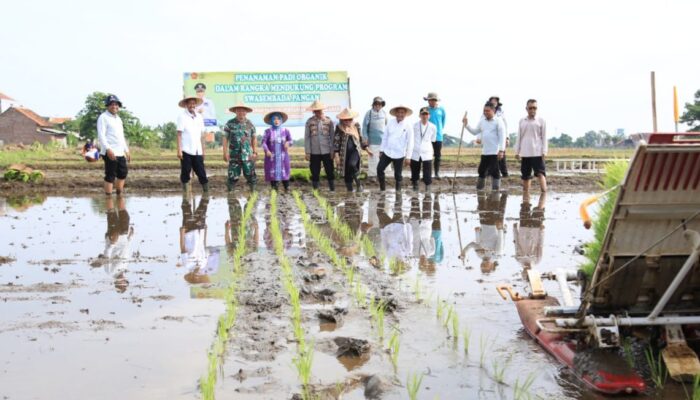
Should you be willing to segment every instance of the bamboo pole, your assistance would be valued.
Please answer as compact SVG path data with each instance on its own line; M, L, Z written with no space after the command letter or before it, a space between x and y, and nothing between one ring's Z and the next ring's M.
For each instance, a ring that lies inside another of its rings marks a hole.
M463 139L463 136L466 126L464 122L461 131L459 144L457 157L454 169L454 174L452 184L452 190L454 190L457 175L457 171L459 164L459 160L460 158ZM465 111L464 116L464 118L467 118L467 111Z
M655 72L651 70L651 84L652 106L653 128L653 133L654 133L658 132L657 125L656 99L655 78Z

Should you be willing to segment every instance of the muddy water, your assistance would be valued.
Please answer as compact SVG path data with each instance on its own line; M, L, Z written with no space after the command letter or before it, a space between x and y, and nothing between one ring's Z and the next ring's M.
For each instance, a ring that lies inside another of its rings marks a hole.
M514 305L499 298L494 285L507 282L523 292L522 266L529 265L544 271L560 267L572 268L582 260L573 247L592 237L577 221L578 204L586 197L585 193L536 195L524 203L521 195L478 197L474 194L434 193L428 197L407 192L397 199L391 191L386 196L337 194L328 198L348 225L367 234L381 252L404 260L408 269L397 275L375 269L360 254L351 257L361 279L375 294L394 299L399 308L386 316L385 338L380 340L366 310L356 306L343 277L307 239L291 196L280 197L280 217L287 255L297 270L297 284L307 292L302 306L304 327L315 348L312 382L317 389L342 390L346 399L364 399L368 381L381 382L382 398L404 399L407 375L424 374L419 399L512 398L514 381L535 377L529 393L544 398L596 398L529 339L522 329ZM206 354L213 340L217 319L223 310L220 289L235 232L245 197L230 199L218 197L203 201L198 197L184 204L181 197L128 197L123 203L97 198L48 198L13 206L17 202L0 202L0 256L15 259L0 266L0 397L12 399L85 398L199 398L197 381L206 371ZM263 192L247 230L248 244L236 323L217 388L217 398L288 398L300 389L292 361L296 348L288 319L289 310L267 228L269 196ZM438 296L453 306L462 327L471 333L467 355L461 338L455 343L437 319L435 303ZM366 341L368 350L358 357L340 354L339 337ZM400 349L396 373L384 348L394 326L400 333ZM303 195L313 219L322 223L325 216L309 193ZM318 318L317 313L340 308L347 311L338 323ZM669 384L667 398L685 398L679 387ZM493 368L505 366L502 385L495 382ZM546 289L556 296L558 287L548 282Z

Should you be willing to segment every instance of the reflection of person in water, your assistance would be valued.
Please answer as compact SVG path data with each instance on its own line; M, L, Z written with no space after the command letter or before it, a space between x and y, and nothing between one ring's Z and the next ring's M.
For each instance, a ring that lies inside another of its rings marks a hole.
M238 244L240 230L240 223L242 219L245 205L242 206L238 199L230 196L228 200L229 214L229 219L225 225L225 239L227 250L231 255ZM246 254L257 251L259 237L257 220L253 214L249 219L245 228L246 244Z
M105 272L113 277L115 288L119 293L123 293L128 286L128 281L125 276L128 266L130 246L134 231L133 227L130 227L130 217L125 205L125 198L120 195L117 199L117 207L115 208L113 197L109 196L106 201L107 215L107 231L105 235L105 247L102 257L108 261L104 264Z
M411 198L410 222L413 229L418 231L418 235L413 238L413 246L416 250L416 255L419 261L419 268L423 271L431 275L435 272L435 264L434 260L436 249L436 243L432 233L431 204L431 199L430 194L426 193L423 198L423 201L419 203L418 195L414 194Z
M544 238L544 227L543 223L544 217L544 209L546 198L546 192L542 192L539 199L538 204L534 209L531 209L530 198L529 193L524 193L520 211L520 222L513 224L514 231L515 254L515 258L521 263L524 268L530 268L535 266L541 261Z
M468 244L462 251L463 258L469 248L474 248L475 251L482 260L480 267L483 273L490 273L497 267L497 259L503 254L505 238L504 219L507 197L507 193L492 192L487 196L478 196L478 209L480 221L480 226L475 228L475 241Z
M214 247L206 247L207 237L206 215L209 199L208 195L204 195L200 200L199 205L195 208L196 203L194 199L183 198L181 207L183 215L182 225L179 230L181 259L181 264L186 268L185 280L191 283L206 283L210 281L209 276L217 272L219 265L219 249Z
M382 194L378 203L376 210L378 220L381 231L381 243L387 257L394 257L399 258L405 261L413 254L413 231L410 223L404 223L401 207L401 199L398 195L394 205L393 216L389 217L385 203L385 196Z
M362 211L361 204L359 204L358 199L353 197L347 197L344 202L343 209L343 221L349 226L353 233L357 234L362 222Z

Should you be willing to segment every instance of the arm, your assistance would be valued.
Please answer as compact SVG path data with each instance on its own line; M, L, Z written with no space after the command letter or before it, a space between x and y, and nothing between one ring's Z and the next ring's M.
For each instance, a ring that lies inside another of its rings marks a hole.
M331 148L332 149L334 145L335 131L335 127L333 122L329 117L330 122L329 135L329 148Z
M542 129L542 139L543 143L542 146L543 152L542 157L546 156L548 152L548 143L546 129L546 123L542 118L542 125L541 123Z
M305 149L305 153L307 157L307 162L311 151L311 147L310 138L311 140L310 127L308 120L305 126L304 145Z
M497 126L499 145L499 149L498 147L499 152L503 152L505 151L506 141L506 135L504 126L503 122L499 119Z
M105 124L104 119L101 115L97 120L97 133L98 143L100 147L105 153L110 150L107 142L106 131L106 122Z
M226 163L230 161L230 155L228 149L228 134L230 131L228 127L224 125L224 134L222 138L223 159Z
M437 138L437 127L433 124L429 122L429 126L430 125L432 130L431 137L431 142L435 142Z
M341 143L341 134L338 132L336 132L334 138L333 142L333 146L331 146L333 149L333 154L340 153ZM341 129L337 125L336 130Z
M284 132L285 136L285 150L286 150L293 145L293 142L290 131L289 130L285 128Z
M367 112L363 120L362 128L361 132L363 132L366 134L367 140L369 139L369 128L371 120L371 110ZM362 137L362 133L361 133L361 137Z
M382 134L382 138L380 146L380 153L383 153L385 148L386 143L388 134L388 126L385 126L383 136Z
M251 137L252 135L251 142L251 146L253 153L253 157L254 159L257 155L257 138L256 129L253 125L251 132Z
M179 130L177 132L177 156L181 161L183 157L182 150L182 132L183 131Z
M520 157L520 152L522 140L522 127L521 129L522 120L521 120L518 125L518 133L516 137L515 149L515 153L516 157Z
M407 143L406 147L405 158L406 162L408 162L412 155L414 146L414 130L410 128L408 133L407 131Z
M270 138L271 134L271 133L270 129L266 129L264 133L264 135L262 143L262 147L266 155L271 152L270 147L269 149L268 142Z
M481 124L477 125L476 129L471 127L467 124L466 123L466 128L471 134L476 136L481 134L482 132Z
M444 128L446 121L446 114L444 108L442 108L442 115L441 120L443 128Z

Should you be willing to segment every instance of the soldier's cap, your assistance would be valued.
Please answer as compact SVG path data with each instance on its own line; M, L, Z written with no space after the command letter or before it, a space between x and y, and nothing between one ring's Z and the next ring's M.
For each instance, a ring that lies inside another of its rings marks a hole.
M200 82L201 83L197 83L194 87L194 90L197 91L204 91L206 90L206 86L205 84Z

